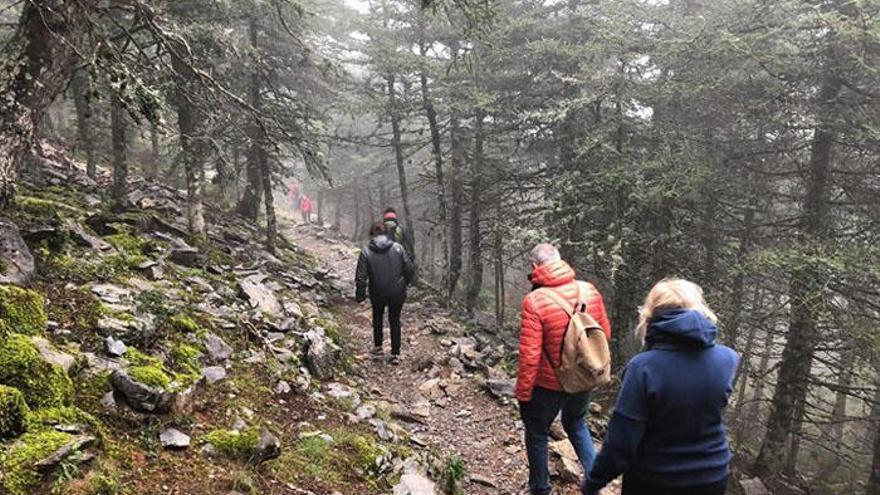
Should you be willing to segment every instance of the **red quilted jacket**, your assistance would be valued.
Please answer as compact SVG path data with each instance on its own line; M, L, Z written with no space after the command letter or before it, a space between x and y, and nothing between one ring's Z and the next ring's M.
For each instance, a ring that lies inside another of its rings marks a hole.
M533 388L537 386L554 391L562 390L546 355L548 352L554 363L559 363L562 342L569 320L567 313L549 298L538 291L533 291L524 298L522 306L519 361L516 388L516 398L524 403L531 400ZM564 260L542 264L536 267L532 273L531 282L537 286L550 288L574 305L577 297L577 284L581 284L588 312L604 330L609 340L612 334L601 294L589 283L575 280L575 272Z

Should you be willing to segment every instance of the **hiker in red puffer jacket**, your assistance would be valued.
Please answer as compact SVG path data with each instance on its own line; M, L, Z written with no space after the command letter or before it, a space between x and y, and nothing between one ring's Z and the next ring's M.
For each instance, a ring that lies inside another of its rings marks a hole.
M519 402L521 417L525 427L525 441L529 464L529 490L532 495L545 495L550 493L548 462L548 437L551 424L561 410L562 424L586 473L590 471L595 455L593 442L585 423L590 401L590 393L570 394L563 392L553 370L553 364L558 365L561 358L562 341L570 319L567 310L559 306L548 296L534 290L523 299L521 322L520 348L516 388L516 397ZM601 294L589 283L576 280L574 271L569 264L561 260L558 250L550 244L540 244L533 249L530 256L533 270L530 276L534 289L548 288L571 303L572 309L578 305L578 296L588 312L602 328L610 340L611 331Z

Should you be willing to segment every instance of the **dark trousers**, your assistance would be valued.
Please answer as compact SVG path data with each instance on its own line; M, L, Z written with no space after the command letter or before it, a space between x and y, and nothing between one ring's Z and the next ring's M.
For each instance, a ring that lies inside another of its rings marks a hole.
M391 353L396 356L400 354L401 340L401 315L403 302L389 304L381 302L372 302L373 318L374 343L375 347L381 347L383 344L383 322L385 310L387 305L391 340Z
M585 423L590 402L590 393L571 394L535 387L530 402L520 404L520 412L525 428L525 439L529 468L529 488L531 493L537 495L549 494L551 489L549 480L548 457L548 438L551 425L560 411L562 425L580 461L585 473L589 473L596 455L591 435Z
M726 490L728 479L726 478L716 483L683 487L660 487L656 486L634 477L630 476L624 476L622 491L622 495L724 495Z

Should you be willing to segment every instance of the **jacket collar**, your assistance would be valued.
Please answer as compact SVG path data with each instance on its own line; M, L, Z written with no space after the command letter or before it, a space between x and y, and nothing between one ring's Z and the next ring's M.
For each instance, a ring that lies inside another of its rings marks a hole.
M551 262L544 263L534 268L531 274L530 279L533 285L540 287L554 287L566 284L572 282L575 278L575 273L571 266L565 261L560 260Z

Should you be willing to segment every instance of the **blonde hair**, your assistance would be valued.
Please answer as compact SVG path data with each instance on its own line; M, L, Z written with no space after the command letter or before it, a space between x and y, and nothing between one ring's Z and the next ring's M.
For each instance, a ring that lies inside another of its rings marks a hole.
M713 323L717 323L717 316L709 307L705 301L702 288L696 284L687 280L679 278L667 278L654 285L648 294L643 305L639 310L639 321L636 331L637 340L643 343L648 325L653 317L664 310L677 309L688 309L695 310L701 313Z

